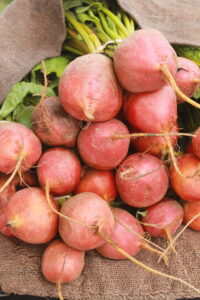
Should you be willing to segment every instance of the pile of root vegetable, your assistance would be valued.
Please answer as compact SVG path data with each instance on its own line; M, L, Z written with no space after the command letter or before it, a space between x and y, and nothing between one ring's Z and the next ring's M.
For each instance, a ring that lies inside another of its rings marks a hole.
M31 129L11 118L20 115L20 106L13 111L9 108L11 96L7 98L0 111L0 115L6 112L6 116L0 123L1 152L0 158L0 232L5 235L12 236L31 244L40 244L49 243L42 257L42 272L45 278L51 282L57 284L59 296L62 300L61 284L76 280L83 270L85 251L95 249L101 255L110 259L128 259L155 274L179 281L200 293L198 289L174 275L168 275L152 269L139 262L135 257L142 248L155 253L166 265L178 247L177 239L186 229L200 231L200 129L192 123L194 116L198 116L200 104L191 98L198 89L200 81L200 71L198 65L191 60L182 57L178 57L174 49L160 32L151 28L134 30L134 22L124 14L120 17L123 22L117 22L108 8L96 3L79 8L79 19L86 15L98 24L98 29L95 34L90 27L79 22L72 12L67 10L68 36L63 48L79 56L72 58L59 78L57 95L47 96L51 89L48 80L48 66L43 61L40 67L44 76L44 83L39 103L29 111L28 117L31 121ZM150 236L166 238L166 249L162 248L150 240ZM94 15L94 11L99 6L98 14L101 21ZM106 16L111 18L108 26ZM26 100L30 105L32 97ZM178 105L187 109L178 109ZM181 224L186 224L180 231Z

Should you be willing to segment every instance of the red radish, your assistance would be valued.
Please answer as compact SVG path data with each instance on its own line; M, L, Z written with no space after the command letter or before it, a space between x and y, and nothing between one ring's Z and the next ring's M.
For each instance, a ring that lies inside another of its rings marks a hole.
M184 223L186 224L192 220L195 216L199 215L198 217L191 222L188 226L189 227L195 230L200 231L200 201L195 201L197 202L188 202L184 204Z
M71 116L65 112L60 102L59 97L52 96L54 97L49 97L45 99L35 107L32 116L32 126L34 131L43 143L54 146L59 146L74 147L76 143L77 136L80 129L79 122Z
M142 227L140 224L131 214L124 210L119 208L111 208L115 219L115 226L112 234L110 238L114 242L131 256L135 256L141 249L143 240L142 239L144 232ZM105 257L112 259L125 259L127 258L113 248L111 244L106 243L100 247L96 249L98 253ZM130 231L125 228L127 227Z
M157 203L145 209L146 214L142 219L143 224L145 231L156 237L168 237L174 235L182 223L183 219L183 209L179 202L173 199L169 198L164 198L163 201ZM145 224L149 224L150 225L145 225Z
M0 168L0 172L5 173L12 173L15 168L21 169L24 171L29 170L32 166L36 164L36 163L40 157L42 150L41 143L37 136L27 127L19 123L4 121L0 121L0 131L1 149Z
M49 149L43 153L38 163L38 169L37 167L38 174L38 178L41 186L44 187L48 184L50 193L57 195L63 195L69 193L73 191L77 185L80 179L81 173L81 165L79 160L75 154L70 150L62 148L57 147L55 148Z
M78 139L78 149L81 157L84 161L87 164L91 167L101 170L111 170L118 166L121 162L126 156L128 152L130 142L130 138L124 139L114 139L115 135L120 134L125 135L129 133L127 127L120 121L116 119L113 119L106 122L96 123L92 123L87 127L81 130Z
M168 145L167 145L165 137L159 136L148 136L144 137L135 137L131 139L131 143L136 152L148 153L155 156L160 157L164 157L169 152ZM172 136L169 136L171 143L172 146L175 146L177 142L178 138L178 136L174 135L170 135ZM168 133L177 133L179 130L178 126L174 126L174 128ZM139 132L133 128L129 131L132 133Z
M63 205L61 209L60 213L76 221L76 223L66 219L60 216L59 223L59 233L64 242L71 247L80 250L89 250L94 249L100 246L105 243L105 240L98 234L99 232L106 236L110 236L114 227L114 220L112 212L110 208L104 199L97 195L93 193L88 192L84 192L76 195L72 197L67 201Z
M149 28L145 28L136 31L127 38L125 39L119 44L114 52L114 67L118 78L123 88L131 92L138 93L148 91L155 91L163 87L166 83L165 77L161 70L161 65L166 65L170 73L174 76L177 69L177 57L175 52L169 43L162 34L162 33L157 30Z
M190 60L186 58L180 57L178 57L178 68L175 77L174 77L177 84L180 89L186 96L191 97L194 93L197 87L200 82L200 70L197 64ZM180 103L185 101L181 98L182 97L177 96L177 99Z
M0 194L0 232L6 235L11 236L13 235L8 227L6 227L6 223L7 223L5 214L6 210L6 207L11 197L15 194L16 190L24 186L32 186L38 183L37 182L35 175L32 173L26 172L21 174L21 178L17 174L14 178ZM0 187L4 185L7 181L9 177L9 176L4 174L0 174Z
M180 170L185 176L186 177L184 177L177 173L177 172L174 167L175 166L171 166L169 171L170 181L173 189L177 194L180 197L184 200L189 201L199 201L200 199L200 177L199 173L200 165L200 160L197 158L192 154L183 154L177 158L177 163Z
M71 282L79 277L83 269L84 265L84 256L85 252L83 251L77 250L70 247L64 243L60 239L56 239L48 245L43 254L42 259L42 272L45 278L49 281L53 283L57 283L58 284Z
M7 224L11 230L12 233L18 238L28 243L37 244L47 243L52 240L55 236L57 232L58 226L58 215L54 212L50 208L44 193L41 189L32 187L23 189L15 193L10 199L6 208L6 212ZM57 205L55 202L52 197L52 205L57 209Z
M200 126L195 132L195 136L197 137L193 137L191 143L192 143L192 147L193 153L194 154L200 159Z
M75 59L69 64L68 64L60 80L59 87L59 95L64 109L76 119L90 121L106 121L116 116L121 108L122 102L122 90L117 80L114 72L112 60L104 55L98 54L88 54Z
M84 167L82 173L81 178L74 192L76 194L83 192L92 192L102 197L106 202L110 203L110 202L114 201L117 196L117 189L115 181L115 177L114 172L110 171L104 171L92 169L88 167Z
M187 153L194 154L192 143L192 140L187 146L185 152Z
M128 93L126 96L126 99L124 107L124 114L129 123L138 130L142 132L158 133L169 132L173 129L176 123L177 117L177 109L176 96L171 86L167 85L159 90L152 92L148 92L137 94Z
M135 207L146 207L158 202L162 199L167 191L169 183L168 177L165 166L162 161L152 155L139 153L135 153L127 157L119 167L117 171L116 178L116 182L119 194L122 200L129 205Z

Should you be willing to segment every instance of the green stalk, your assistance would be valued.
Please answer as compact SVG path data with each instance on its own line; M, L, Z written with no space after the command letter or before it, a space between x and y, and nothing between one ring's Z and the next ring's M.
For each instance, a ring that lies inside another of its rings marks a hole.
M119 29L117 30L119 34L122 38L123 39L124 39L128 36L125 36L123 32Z
M106 33L104 30L98 17L95 16L91 8L90 10L89 8L88 13L89 15L92 19L97 28L96 33L100 40L104 43L105 43L110 40L110 38Z
M85 44L85 48L81 47L83 46L79 44L81 43L79 43L80 41L73 39L69 39L68 41L67 39L67 44L71 46L72 47L76 48L76 49L81 51L82 53L87 54L88 52L88 50Z
M72 47L68 44L64 44L63 47L64 49L73 53L80 56L86 54L77 49L73 47Z
M108 9L104 7L102 7L101 11L112 19L115 24L116 24L126 37L129 35L129 34L126 28L120 20Z
M105 8L106 6L107 10L109 8L108 5L108 4L106 0L101 0L102 3Z
M83 27L88 34L89 38L90 36L91 41L93 44L95 48L95 50L99 48L101 45L101 44L97 36L96 35L87 25L83 24L82 25Z
M122 18L125 26L127 29L129 33L129 34L133 33L134 29L133 30L132 25L128 17L124 12L122 15Z
M82 37L86 44L88 48L89 53L93 53L95 50L93 43L91 42L89 37L88 36L87 32L83 29L81 24L78 22L76 20L69 12L65 12L65 16L66 18L74 27Z
M134 21L131 17L130 19L130 23L132 30L133 33L135 30L135 26Z
M121 36L120 36L115 32L111 30L110 29L107 24L106 19L103 13L99 12L99 16L103 27L107 34L109 35L110 39L115 39L113 40L120 39L121 39Z
M107 49L105 49L104 52L106 54L111 58L113 58L113 51L111 51Z
M66 39L68 40L66 41L70 41L77 45L78 47L78 48L84 52L86 52L87 54L88 50L88 49L86 45L83 41L79 40L78 35L77 33L72 30L68 28L67 29L68 35L71 37Z

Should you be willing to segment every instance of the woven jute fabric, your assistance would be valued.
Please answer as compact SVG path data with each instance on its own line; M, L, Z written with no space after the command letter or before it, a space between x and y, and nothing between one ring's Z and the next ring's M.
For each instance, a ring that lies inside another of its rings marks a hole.
M0 16L0 102L6 96L12 85L19 81L30 71L32 67L46 57L52 57L60 54L62 43L66 34L61 0L15 0ZM103 258L94 251L86 252L85 266L82 274L79 279L69 284L63 284L62 291L65 298L69 300L134 300L173 300L182 298L199 296L197 292L176 281L152 274L127 260L116 261ZM171 42L183 44L200 45L199 25L200 15L200 0L165 1L151 0L117 0L121 7L135 18L141 27L153 27L162 31ZM57 297L56 287L44 279L41 272L41 256L46 245L37 246L24 243L14 238L7 238L0 234L0 287L6 293L26 294L42 296ZM157 264L158 256L143 250L135 258L152 267L161 271L183 279L200 289L200 234L189 229L184 232L176 244L177 255L171 254L168 269L163 263ZM166 242L162 240L157 240L163 247Z
M45 58L57 56L60 54L63 41L66 35L63 9L61 0L16 0L0 14L0 104L6 95L14 84L21 80L35 65Z
M116 300L134 300L173 300L183 298L199 296L197 292L176 281L152 274L127 260L112 260L101 257L95 250L86 252L85 266L82 275L74 282L62 285L62 291L65 299L72 300ZM43 278L41 271L41 257L46 245L37 246L24 243L14 238L8 238L0 235L0 285L3 291L7 293L28 294L42 296L57 297L57 293L55 285L50 283ZM161 271L183 279L189 283L200 289L200 240L199 233L188 229L184 233L178 240L176 245L177 255L171 253L168 268L162 263L158 264L158 255L143 250L135 257L140 261L156 269ZM166 244L166 241L155 239L161 245Z
M133 17L142 28L149 27L155 28L161 31L169 41L171 43L177 44L186 45L200 46L200 37L199 33L200 17L200 1L198 0L142 0L117 0L118 4L127 12Z

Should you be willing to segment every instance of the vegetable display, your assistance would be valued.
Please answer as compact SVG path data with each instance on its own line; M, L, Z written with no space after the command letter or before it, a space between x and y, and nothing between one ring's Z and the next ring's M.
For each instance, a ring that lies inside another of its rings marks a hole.
M166 38L158 30L150 28L142 29L137 28L135 22L115 5L111 6L105 1L100 2L87 0L63 1L64 5L67 30L67 37L63 45L62 56L47 59L37 66L20 82L15 85L7 96L0 109L0 130L1 146L0 169L0 232L31 244L40 244L49 243L42 257L42 273L46 279L57 285L59 299L63 299L60 285L77 279L83 270L85 251L95 249L101 255L110 259L128 259L155 274L181 282L200 294L200 290L189 283L175 276L162 273L147 266L134 257L144 248L163 259L167 266L171 260L167 250L179 251L178 246L173 246L182 222L192 230L200 231L200 186L199 182L200 154L199 138L200 128L200 104L198 100L200 96L200 49L196 48L170 45ZM168 245L165 250L145 236L148 235L165 238ZM132 208L135 214L128 212L126 207Z

